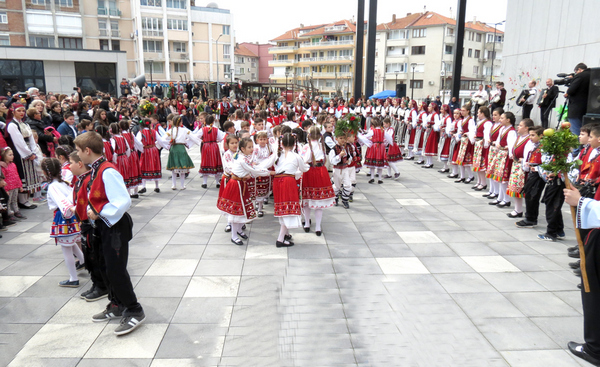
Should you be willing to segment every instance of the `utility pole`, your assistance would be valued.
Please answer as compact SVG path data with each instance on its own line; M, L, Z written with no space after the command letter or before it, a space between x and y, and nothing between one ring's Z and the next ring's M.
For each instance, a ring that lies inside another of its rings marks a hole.
M356 46L354 56L355 56L354 79L355 80L354 87L354 94L355 100L361 99L362 93L362 85L363 67L364 45L364 14L365 0L358 0L357 18L356 29L356 36L355 44Z
M374 78L375 60L376 38L377 12L377 0L369 0L369 14L367 40L367 52L366 69L365 92L366 97L369 98L373 93Z
M460 97L460 91L462 67L463 52L465 31L466 10L467 0L458 0L457 11L456 44L453 65L452 82L453 80L452 91L449 98L456 97L458 101Z

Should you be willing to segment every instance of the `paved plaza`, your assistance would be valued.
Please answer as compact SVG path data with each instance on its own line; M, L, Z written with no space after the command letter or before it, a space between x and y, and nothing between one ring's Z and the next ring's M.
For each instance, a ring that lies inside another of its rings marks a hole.
M104 308L106 300L87 303L78 294L90 287L89 276L82 271L80 289L60 288L56 283L69 277L60 251L49 238L51 214L46 206L24 213L29 219L9 229L0 240L0 366L150 366L155 367L228 366L587 366L565 350L568 340L582 341L582 314L578 280L569 269L566 248L575 244L569 210L564 207L567 240L554 243L535 239L546 228L543 216L537 229L518 229L506 215L511 210L493 207L468 185L454 183L433 169L428 171L406 161L399 165L403 176L397 181L385 180L384 185L369 184L363 170L358 176L358 186L349 211L340 206L325 210L322 237L298 229L292 231L296 246L287 249L274 247L279 226L272 214L272 201L266 208L265 216L248 225L249 242L240 247L230 243L230 234L224 232L225 221L216 208L217 191L211 178L208 190L201 189L201 179L194 170L185 191L172 191L166 170L159 195L150 190L131 207L135 236L130 246L129 272L147 316L145 324L133 333L119 338L112 333L118 322L92 323L91 316ZM198 148L189 151L198 166Z

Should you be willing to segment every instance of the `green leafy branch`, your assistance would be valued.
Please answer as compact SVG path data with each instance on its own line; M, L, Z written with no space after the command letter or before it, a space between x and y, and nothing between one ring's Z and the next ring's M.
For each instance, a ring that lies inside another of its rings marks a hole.
M570 152L575 148L579 146L579 141L577 136L572 133L569 129L570 126L565 126L556 131L553 129L546 129L544 132L544 136L541 140L540 148L543 153L552 157L551 161L545 163L541 165L542 169L556 174L569 172L572 168L577 168L583 163L579 160L575 160L571 162L567 162L567 158Z

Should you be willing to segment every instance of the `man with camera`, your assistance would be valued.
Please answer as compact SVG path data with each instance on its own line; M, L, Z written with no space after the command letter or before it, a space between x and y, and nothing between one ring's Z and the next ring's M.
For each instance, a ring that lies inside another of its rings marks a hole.
M556 104L556 98L559 92L558 86L554 85L553 80L549 78L546 82L547 89L543 92L542 98L539 104L541 111L541 117L542 125L544 129L548 128L549 122L549 117L552 110Z
M585 63L580 63L576 65L574 70L575 74L572 78L570 85L563 97L568 98L568 118L571 125L571 130L575 135L579 135L583 117L586 113L587 109L587 104L589 91L590 77L591 72Z

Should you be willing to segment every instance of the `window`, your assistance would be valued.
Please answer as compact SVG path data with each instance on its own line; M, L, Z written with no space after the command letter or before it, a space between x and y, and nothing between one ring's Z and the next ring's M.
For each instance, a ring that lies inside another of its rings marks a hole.
M410 83L410 88L413 89L422 89L423 87L423 80L411 80Z
M112 21L110 22L111 30L111 36L114 37L120 37L119 26L119 25L118 21Z
M0 12L0 24L6 24L8 23L7 12Z
M187 31L188 29L188 24L187 20L181 19L168 19L167 22L167 29L174 30L178 30Z
M393 30L388 33L388 39L392 40L403 39L408 38L406 37L407 33L403 30Z
M172 50L175 52L182 52L182 53L186 52L186 48L187 44L184 42L173 42L172 45Z
M82 43L82 39L80 38L71 38L59 37L58 40L58 48L69 49L81 49L83 48Z
M236 72L237 75L244 75L245 71L246 70L242 67L240 67Z
M475 50L474 53L474 57L479 59L481 55L481 51L479 50Z
M143 6L162 7L161 0L140 0L140 4Z
M187 0L166 0L166 4L167 8L186 9L186 4Z
M425 55L425 46L413 46L411 52L412 55Z
M479 66L474 66L473 69L473 74L476 75L479 73Z
M255 80L256 79L256 75L257 74L253 73L251 75L251 80Z
M33 47L55 47L54 38L55 37L41 36L33 36L33 35L29 37L30 41L30 46Z
M120 41L118 40L111 40L112 48L113 51L120 51Z
M453 46L451 45L445 45L445 54L449 55L453 54Z
M326 81L325 86L325 87L329 88L333 88L333 82L331 81Z
M154 18L142 17L142 25L143 35L147 36L156 37L163 37L163 27L161 18Z
M231 48L230 45L223 45L223 58L226 59L230 59L231 56L230 52Z
M10 40L9 36L0 36L0 46L10 46Z
M402 47L397 47L391 46L393 47L387 47L387 56L391 56L390 57L405 55L406 52L406 48Z
M225 64L224 67L224 72L226 73L230 73L231 71L231 65L229 64Z
M0 93L5 96L7 92L17 92L25 90L31 87L36 87L45 92L45 86L43 66L43 61L0 60Z
M403 73L407 71L407 67L408 67L407 63L389 63L385 65L385 72L388 73L393 73L398 72ZM416 72L416 67L415 70Z
M327 51L327 56L328 58L332 58L337 56L337 51Z
M468 33L468 37L469 41L473 41L475 37L475 33L470 31Z
M418 29L413 29L413 38L419 38L426 37L426 28L422 28Z
M343 73L347 73L350 72L350 65L342 65L339 67L339 71Z
M446 28L446 36L448 36L453 37L455 34L455 29L453 28Z
M45 5L47 1L48 0L31 0L31 3L34 5Z
M159 53L163 52L163 42L161 41L154 41L150 40L148 41L144 40L143 43L143 48L144 52L150 52Z
M482 34L478 33L476 35L476 42L481 42L482 40Z
M109 50L109 41L104 39L101 39L100 42L100 50Z
M473 50L472 49L468 49L468 57L472 57L472 52Z
M176 73L187 73L187 66L189 66L185 63L173 63L173 71Z
M230 35L230 26L228 25L223 25L222 34L225 35Z
M486 38L486 42L489 43L493 43L494 41L494 35L492 34L487 34Z
M63 7L73 7L73 1L71 0L54 0L56 6Z
M496 59L496 52L494 51L486 51L486 58L489 59Z
M151 62L145 61L144 64L145 72L148 73L153 72L151 73L162 74L164 73L164 63L162 62Z

